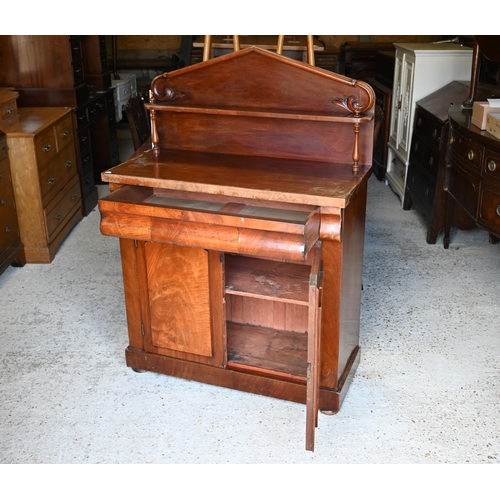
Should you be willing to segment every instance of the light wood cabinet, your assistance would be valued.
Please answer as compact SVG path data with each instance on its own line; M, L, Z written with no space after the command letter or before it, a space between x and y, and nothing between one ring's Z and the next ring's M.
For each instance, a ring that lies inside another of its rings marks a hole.
M72 110L68 108L19 108L17 117L6 124L3 128L6 134L16 203L18 211L21 239L24 245L27 263L48 263L52 261L61 243L75 224L82 219L80 182L77 167Z
M416 102L454 80L470 80L472 59L472 49L453 43L408 43L406 44L395 44L396 52L393 92L391 111L386 178L392 188L399 196L403 205L409 159L415 109Z

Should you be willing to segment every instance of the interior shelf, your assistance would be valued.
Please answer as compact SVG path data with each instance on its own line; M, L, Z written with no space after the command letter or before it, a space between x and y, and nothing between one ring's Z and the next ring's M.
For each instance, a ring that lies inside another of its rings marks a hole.
M306 381L307 361L307 334L241 324L227 321L227 338L228 368L257 372L265 372L269 375L284 376L302 381Z
M311 270L310 266L297 264L271 261L261 259L244 257L227 254L225 267L226 277L226 294L239 295L284 302L300 305L308 305L308 291L309 277Z

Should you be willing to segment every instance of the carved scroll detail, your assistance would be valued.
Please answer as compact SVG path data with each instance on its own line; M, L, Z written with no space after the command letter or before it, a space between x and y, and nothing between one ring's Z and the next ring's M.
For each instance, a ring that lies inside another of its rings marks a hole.
M187 96L184 92L176 90L168 86L168 77L167 72L163 74L158 76L153 80L151 89L154 100L162 102L171 102L184 99Z
M364 113L368 110L371 109L375 102L375 96L373 90L368 85L363 82L352 80L351 85L358 88L364 92L368 98L366 103L363 105L358 102L358 97L355 95L351 95L347 97L338 97L333 99L332 103L339 106L348 111L354 114L356 117Z

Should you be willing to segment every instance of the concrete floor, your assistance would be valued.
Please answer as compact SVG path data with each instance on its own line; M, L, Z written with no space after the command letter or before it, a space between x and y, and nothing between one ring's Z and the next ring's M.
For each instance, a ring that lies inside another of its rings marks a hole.
M487 233L479 229L468 232L454 231L449 251L443 249L440 238L437 245L426 245L424 220L413 211L403 211L395 193L372 176L369 183L361 325L361 363L339 414L330 417L320 414L314 453L304 451L305 407L301 405L151 373L137 373L126 367L123 353L128 344L118 239L100 235L98 210L94 211L72 230L51 265L27 265L23 268L9 268L0 278L0 463L5 464L486 464L500 464L500 337L498 303L500 292L500 247L488 243Z

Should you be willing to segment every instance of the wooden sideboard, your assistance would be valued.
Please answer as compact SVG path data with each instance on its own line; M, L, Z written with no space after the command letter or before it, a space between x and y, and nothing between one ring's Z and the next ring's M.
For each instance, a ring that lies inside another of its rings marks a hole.
M409 163L405 197L403 208L407 210L413 208L426 217L427 227L427 243L434 244L445 226L446 210L446 193L444 189L449 133L449 124L448 113L450 106L454 103L462 103L469 96L470 82L455 81L448 84L417 102L416 107L410 159ZM475 224L469 216L459 205L455 206L451 219L454 226L464 230L471 229ZM499 89L479 82L477 93L478 100L484 100L497 94Z
M307 404L306 449L313 450L318 408L331 413L338 411L359 362L360 307L366 197L373 145L374 92L366 84L254 47L155 77L152 83L151 119L152 139L128 161L102 174L112 193L99 201L102 234L120 238L129 339L126 357L128 366Z
M456 203L468 214L475 223L488 231L491 243L498 243L500 238L500 140L485 131L480 129L471 123L472 110L464 108L461 104L456 104L449 109L450 131L448 154L447 177L445 183L448 195L448 208L445 227L444 247L449 248L453 208Z
M61 243L76 223L82 219L80 180L78 174L74 136L73 115L71 108L49 107L45 108L19 108L18 116L1 125L7 136L8 150L21 236L27 263L51 263Z

